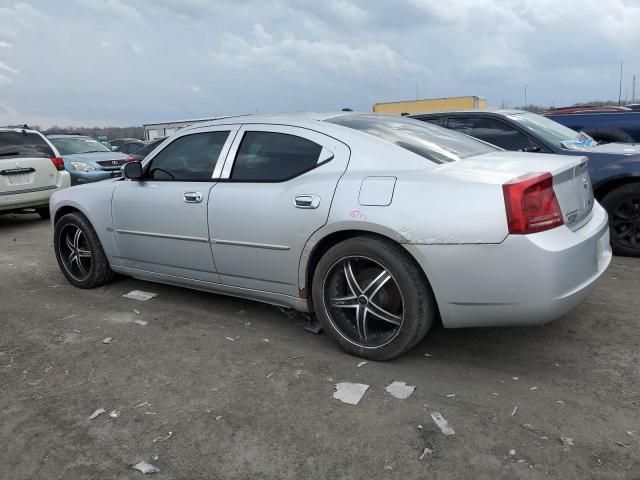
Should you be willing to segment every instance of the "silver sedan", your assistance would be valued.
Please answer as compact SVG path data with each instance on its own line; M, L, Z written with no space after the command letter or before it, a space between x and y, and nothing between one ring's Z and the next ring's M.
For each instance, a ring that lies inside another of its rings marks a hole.
M349 113L230 117L185 128L163 142L142 161L125 164L124 177L56 192L51 201L55 251L62 273L78 288L92 288L110 281L116 272L142 279L242 297L315 313L324 328L348 353L375 360L391 359L418 344L438 317L446 327L535 325L560 317L584 299L611 260L606 212L594 201L585 158L508 152L461 134L409 118Z

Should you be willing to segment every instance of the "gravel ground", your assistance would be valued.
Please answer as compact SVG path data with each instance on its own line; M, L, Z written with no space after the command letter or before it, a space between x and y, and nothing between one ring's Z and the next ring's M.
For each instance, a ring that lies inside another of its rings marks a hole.
M343 354L326 336L305 333L301 316L290 318L274 306L128 279L93 290L79 290L68 284L58 269L52 250L50 225L32 215L0 216L0 479L135 479L143 475L130 467L143 459L159 468L158 479L297 478L562 479L640 479L640 350L639 313L640 259L616 258L593 294L580 307L558 321L536 328L446 330L437 326L411 353L391 362L359 365L360 359ZM356 382L371 385L357 407L333 399L335 383ZM393 380L417 387L409 398L400 401L384 390ZM431 419L431 413L440 412L456 433L445 436ZM121 297L133 289L158 293L146 303ZM88 417L100 407L107 411L91 421Z

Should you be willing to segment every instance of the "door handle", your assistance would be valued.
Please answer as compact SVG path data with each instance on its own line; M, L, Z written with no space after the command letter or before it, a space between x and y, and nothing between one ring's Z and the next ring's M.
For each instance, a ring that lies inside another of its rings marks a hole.
M185 203L201 203L203 197L202 192L185 192L183 198Z
M295 197L294 204L297 208L308 209L313 209L318 208L321 198L317 195L299 195Z

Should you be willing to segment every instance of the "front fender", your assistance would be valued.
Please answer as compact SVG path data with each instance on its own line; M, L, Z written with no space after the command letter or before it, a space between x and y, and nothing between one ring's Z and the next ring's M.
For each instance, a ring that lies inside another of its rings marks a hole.
M107 257L111 258L120 256L112 226L111 202L116 182L105 181L86 185L76 186L56 192L52 196L50 202L51 219L53 225L58 212L62 209L70 209L79 211L89 220L102 244L103 249Z

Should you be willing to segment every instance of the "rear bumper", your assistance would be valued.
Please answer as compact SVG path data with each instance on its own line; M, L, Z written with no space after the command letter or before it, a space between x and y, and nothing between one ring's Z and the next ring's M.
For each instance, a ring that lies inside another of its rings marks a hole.
M532 235L510 235L500 244L450 245L404 245L422 266L431 283L445 327L508 326L541 324L561 317L582 301L594 287L596 281L608 267L612 256L609 240L608 218L603 208L596 202L591 220L575 232L564 226Z
M4 195L0 195L0 211L14 211L26 208L46 207L49 203L50 196L55 192L61 189L69 187L71 183L69 172L60 170L56 184L47 187L35 188L30 189L26 185L23 193L19 193Z

